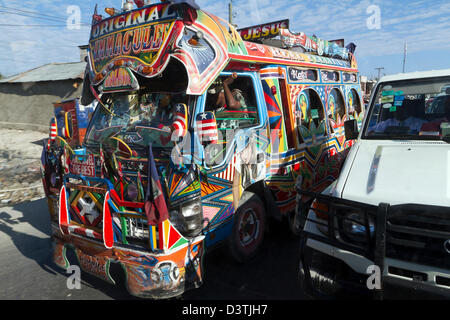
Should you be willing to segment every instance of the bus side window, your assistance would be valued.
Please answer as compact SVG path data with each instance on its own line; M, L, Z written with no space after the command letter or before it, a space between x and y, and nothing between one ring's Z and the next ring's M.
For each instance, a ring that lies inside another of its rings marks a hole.
M330 125L331 131L335 131L333 129L343 124L344 119L346 114L346 110L344 100L339 90L333 89L330 93L328 100L328 114Z
M326 125L324 109L322 102L318 94L313 89L308 89L300 93L297 101L296 110L296 117L297 131L300 143L306 142L313 136L322 135L326 135Z
M361 102L360 101L359 96L355 89L351 89L349 94L348 101L348 114L351 120L352 119L357 119L361 116L362 110Z
M229 86L234 98L240 102L240 108L236 110L229 108L224 97L223 82L228 76L221 76L215 81L207 91L205 111L212 111L215 115L219 132L219 140L218 144L222 146L222 156L225 157L227 143L231 143L237 130L254 127L260 125L260 117L257 105L256 94L252 78L248 76L238 76Z
M227 106L227 102L224 95L223 82L227 77L221 76L208 90L206 101L205 111L213 111L216 117L219 130L229 130L252 127L259 125L259 116L257 106L255 91L251 77L238 76L229 87L234 99L238 100L240 104L240 108L237 111L232 109Z

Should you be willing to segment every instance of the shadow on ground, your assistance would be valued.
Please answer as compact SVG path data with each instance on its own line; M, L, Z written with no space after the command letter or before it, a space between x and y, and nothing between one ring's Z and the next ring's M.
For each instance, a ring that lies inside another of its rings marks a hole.
M177 299L188 300L238 300L242 299L251 300L296 300L304 298L297 282L298 254L299 241L290 237L287 230L277 225L266 237L262 249L254 259L245 264L237 264L226 255L224 248L219 248L205 255L204 268L204 282L201 287L187 292ZM51 228L46 199L28 202L15 205L10 211L0 207L0 231L9 236L17 249L23 256L36 262L40 267L51 275L63 275L66 279L69 275L66 271L56 266L52 261ZM82 277L83 285L93 288L114 299L136 299L127 293L124 287L112 285L83 272ZM47 237L35 236L17 231L19 224L29 224Z

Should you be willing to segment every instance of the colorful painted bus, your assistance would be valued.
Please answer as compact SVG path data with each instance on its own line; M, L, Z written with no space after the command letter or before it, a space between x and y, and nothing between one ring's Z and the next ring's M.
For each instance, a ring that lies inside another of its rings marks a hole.
M136 8L128 1L123 9L106 8L107 18L95 12L89 46L88 64L81 101L82 105L97 104L83 142L78 146L70 145L62 136L54 137L44 148L42 158L43 179L51 216L55 263L66 269L74 253L82 270L114 283L112 270L124 270L127 290L133 295L158 299L181 295L185 290L202 285L204 252L218 245L226 245L235 259L243 262L253 257L261 246L269 216L280 220L293 216L296 201L295 182L300 175L304 189L318 192L328 186L337 176L346 153L353 142L344 140L344 122L360 123L364 114L357 65L354 55L340 43L289 32L289 20L238 30L220 18L202 10L191 1L167 2L146 5L136 0ZM72 130L69 116L63 130L69 138Z

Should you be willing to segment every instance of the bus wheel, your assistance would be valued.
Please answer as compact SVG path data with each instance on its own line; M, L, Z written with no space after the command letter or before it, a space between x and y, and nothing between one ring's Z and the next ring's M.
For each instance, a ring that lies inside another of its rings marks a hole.
M264 236L265 222L265 211L263 203L257 195L246 191L241 198L241 203L235 215L232 233L228 240L228 248L232 258L238 262L243 263L251 259L256 255L262 244Z

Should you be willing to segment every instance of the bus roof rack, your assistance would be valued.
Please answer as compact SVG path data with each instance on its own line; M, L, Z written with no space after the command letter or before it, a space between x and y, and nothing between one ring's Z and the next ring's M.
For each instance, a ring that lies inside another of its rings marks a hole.
M350 53L354 53L355 44L351 44L347 47L344 47L344 39L327 41L319 38L314 35L311 37L302 32L298 33L294 33L289 30L289 19L286 19L243 28L237 30L240 34L242 39L245 41L257 43L294 51L307 53L339 59L346 60L350 60L351 56Z

